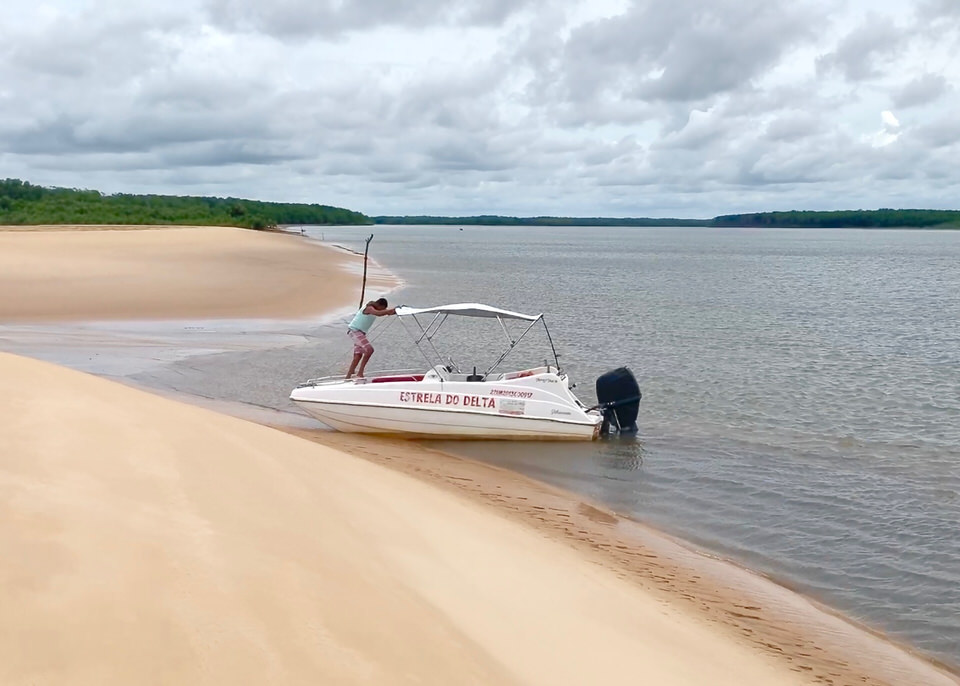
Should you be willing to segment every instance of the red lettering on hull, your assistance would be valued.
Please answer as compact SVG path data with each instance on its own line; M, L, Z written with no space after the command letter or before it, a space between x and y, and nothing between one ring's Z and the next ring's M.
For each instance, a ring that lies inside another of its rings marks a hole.
M469 407L483 409L496 409L496 399L491 397L468 395L429 393L406 391L399 391L399 402L404 403L457 406Z

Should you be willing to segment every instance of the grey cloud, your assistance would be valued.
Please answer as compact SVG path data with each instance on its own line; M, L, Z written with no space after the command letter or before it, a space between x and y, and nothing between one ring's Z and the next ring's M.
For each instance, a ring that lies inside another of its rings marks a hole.
M614 161L626 158L632 158L643 153L643 147L638 144L634 137L626 137L614 143L602 144L588 147L583 153L582 158L583 164L588 166L607 165Z
M805 77L788 83L763 87L752 86L738 90L736 94L719 101L723 116L747 119L765 118L779 113L779 116L800 115L820 117L823 112L838 111L857 98L850 88L836 89L823 89L821 80Z
M638 126L646 122L659 119L662 113L662 106L634 100L625 100L613 94L603 94L591 99L571 101L567 100L543 100L530 103L547 124L569 129L576 129L611 124Z
M368 138L349 137L342 139L327 139L325 143L325 148L328 153L340 154L344 157L355 159L373 154L375 154L376 150L375 146Z
M954 0L920 0L917 5L917 15L921 22L939 20L943 19L955 21L960 23L960 5Z
M739 165L737 183L753 186L794 184L810 184L824 181L830 178L832 162L832 151L826 148L793 146L788 145L766 150L748 163Z
M246 71L225 78L220 66L188 59L189 42L162 33L176 22L122 21L106 16L101 23L80 26L72 20L61 20L6 47L15 58L0 63L0 93L12 88L19 106L15 111L0 113L0 144L10 155L41 158L48 155L81 156L95 165L112 154L119 168L126 168L135 159L137 167L209 165L257 165L295 161L317 153L315 141L302 132L314 133L299 113L290 116L281 110L285 96L277 93L266 72ZM350 99L330 93L325 100L307 92L306 105L297 112L309 112L322 130L331 126L348 133L362 124L366 110ZM351 90L356 99L366 94L362 87ZM81 64L73 72L57 65ZM46 55L56 52L56 62L50 63ZM317 140L329 132L315 131ZM65 33L75 34L60 44ZM303 128L295 129L290 122L298 122Z
M157 159L161 167L195 167L199 166L218 167L238 165L254 165L259 166L302 159L304 155L287 145L272 145L257 141L229 140L206 140L201 143L184 146L173 146L163 149Z
M697 151L723 143L727 138L734 124L732 120L722 118L714 112L703 112L695 110L690 113L687 124L677 131L668 133L650 147L654 149L676 149L680 148L686 151Z
M479 109L466 107L458 103L444 103L438 107L431 117L431 122L442 129L463 130L475 129L482 126L490 120L485 116L486 112Z
M112 137L85 136L73 122L59 120L45 127L17 136L7 147L8 153L35 156L54 156L64 162L71 157L80 158L94 168L98 159L108 166L102 168L128 169L133 168L141 169L192 166L221 166L237 164L265 164L300 159L304 156L302 152L285 143L251 140L246 140L239 136L234 139L220 139L212 129L177 132L160 131L151 139L141 139L129 131L118 132Z
M101 16L86 12L77 17L65 17L49 25L15 37L7 42L6 68L28 74L35 79L70 79L89 78L94 84L112 81L147 69L152 65L170 59L171 48L164 43L161 37L164 33L186 29L184 20L171 16L151 14L113 14Z
M361 177L369 173L369 169L358 156L348 155L350 156L340 156L323 164L321 169L324 175L337 176L354 176Z
M625 160L619 160L614 164L610 165L590 176L590 180L601 188L615 188L620 187L646 190L650 187L665 185L669 177L661 171L655 170L647 161Z
M406 172L400 172L388 174L383 174L376 177L377 182L386 184L401 185L407 188L427 187L435 183L435 179L430 179L421 174L411 171Z
M158 75L150 75L139 78L136 91L129 100L148 110L160 108L168 112L227 112L241 108L249 108L260 100L275 97L270 86L265 88L261 82L242 75L227 80L218 74L195 71L186 72L164 71Z
M481 139L472 141L464 140L457 135L446 140L435 143L425 148L423 152L431 168L442 170L465 170L500 171L515 166L517 161L512 151L486 142Z
M774 65L786 51L799 40L813 34L811 3L773 3L761 0L720 0L706 4L695 0L675 0L669 3L639 0L623 15L595 22L574 31L566 47L564 58L564 76L570 97L576 100L594 98L605 90L615 91L623 97L672 101L695 101L742 87Z
M818 58L816 64L818 73L823 74L836 70L850 81L861 81L877 77L881 74L880 63L890 58L900 50L908 37L904 29L899 28L887 17L871 14L864 24L852 31L840 42L835 50Z
M219 113L213 116L172 111L134 111L117 113L59 115L52 119L34 122L23 128L9 128L0 132L0 136L6 140L6 148L11 152L22 154L72 154L88 152L143 152L174 144L221 140L228 137L241 140L269 137L258 117L236 113Z
M915 177L916 172L912 169L902 166L889 166L880 170L875 174L876 178L882 181L907 181Z
M410 173L406 181L401 182L405 191L424 190L429 192L436 189L436 187L444 185L444 180L437 176L430 174L416 174Z
M819 118L808 113L792 112L776 118L768 124L765 133L765 137L772 142L794 142L806 138L819 132L821 125Z
M944 118L926 125L919 127L915 135L923 143L928 146L935 148L943 148L957 145L960 141L960 120L953 116L948 118Z
M252 88L244 74L228 80L213 74L203 74L205 67L180 61L185 38L192 32L176 17L145 15L129 16L105 13L61 17L5 44L9 58L0 63L0 83L13 90L19 105L17 112L0 115L0 138L8 151L24 155L117 153L145 151L180 142L200 142L210 139L262 137L266 126L261 107L250 93L270 94L262 88Z
M927 73L914 79L908 83L898 92L893 95L893 104L899 108L906 108L929 104L944 95L948 88L947 81L943 75Z
M540 0L419 0L415 2L400 2L396 0L277 0L267 3L256 0L208 0L207 8L213 23L234 30L249 30L282 37L335 36L348 32L385 26L394 26L418 28L439 25L499 25L509 16Z
M393 100L386 115L393 126L418 128L432 124L442 129L454 129L468 133L499 129L500 123L496 108L491 104L501 102L497 91L504 78L504 71L487 66L468 73L452 73L440 76L430 76L404 89Z

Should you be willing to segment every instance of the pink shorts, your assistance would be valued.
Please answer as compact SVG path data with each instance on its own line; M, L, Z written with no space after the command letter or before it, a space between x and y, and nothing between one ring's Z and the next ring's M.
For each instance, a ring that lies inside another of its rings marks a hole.
M348 329L348 336L353 340L354 346L354 355L371 354L374 352L374 348L367 338L366 334L362 331L354 329Z

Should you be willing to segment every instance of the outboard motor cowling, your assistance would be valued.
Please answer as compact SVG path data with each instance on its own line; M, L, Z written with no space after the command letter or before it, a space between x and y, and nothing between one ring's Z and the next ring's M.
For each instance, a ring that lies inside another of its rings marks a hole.
M596 381L596 393L598 401L598 407L603 412L604 418L602 429L602 433L608 433L612 430L622 433L635 433L638 429L636 422L639 411L639 403L642 396L638 383L630 369L625 366L602 374Z

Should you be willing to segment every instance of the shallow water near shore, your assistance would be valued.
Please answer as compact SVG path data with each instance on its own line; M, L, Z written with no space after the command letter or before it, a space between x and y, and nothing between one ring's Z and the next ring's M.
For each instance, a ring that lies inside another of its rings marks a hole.
M960 232L833 230L716 230L492 227L377 227L371 254L409 282L396 301L425 306L455 301L483 301L526 312L545 312L564 364L584 401L593 400L593 380L604 371L625 364L634 369L643 390L639 438L580 445L438 442L438 447L503 466L583 494L767 574L955 666L960 660L960 427ZM362 250L361 231L323 229L326 238ZM473 336L454 336L460 366L471 366ZM390 356L383 342L377 355Z
M584 402L592 401L595 376L625 363L635 371L644 394L638 438L576 444L433 442L436 447L516 470L581 494L760 571L955 666L960 662L960 537L960 333L960 233L915 231L748 230L378 226L306 229L311 236L357 250L372 231L371 256L407 281L390 302L425 306L458 301L479 301L527 312L545 312L564 365ZM174 392L289 411L288 390L306 378L342 372L349 355L342 320L326 322L184 323L117 333L107 327L86 329L80 346L57 339L77 327L32 332L50 344L27 343L35 356ZM370 368L423 365L394 317L373 331L378 351ZM448 352L465 368L493 361L484 340L473 328L451 328ZM544 362L536 338L517 352L519 364ZM114 341L116 355L93 357L104 340ZM0 346L21 341L24 327L6 341L0 326Z

